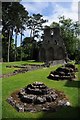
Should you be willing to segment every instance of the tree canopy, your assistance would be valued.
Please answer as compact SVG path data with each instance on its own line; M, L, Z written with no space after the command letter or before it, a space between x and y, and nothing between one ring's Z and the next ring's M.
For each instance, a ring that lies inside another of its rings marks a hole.
M2 24L3 26L2 33L4 37L4 39L2 39L3 47L5 43L6 48L5 46L5 50L4 49L3 51L3 58L6 60L4 61L8 61L9 63L10 55L9 57L10 53L10 49L12 49L10 45L12 39L13 31L15 32L15 42L14 40L15 44L15 53L14 51L15 56L14 57L16 61L16 54L17 50L16 52L17 42L17 34L20 33L21 33L22 36L22 30L26 29L25 28L24 25L25 25L28 18L28 13L25 9L23 5L22 5L18 2L3 2L2 5ZM4 58L5 54L5 53L4 51L6 51L6 57Z
M79 44L78 44L80 40L76 37L78 36L80 32L80 28L79 27L80 25L78 21L74 22L73 21L73 20L69 18L65 18L65 16L61 16L60 18L59 16L59 23L55 22L54 22L49 26L52 27L59 26L61 30L61 36L64 41L68 55L70 59L75 59L76 55L75 57L75 51L78 50L79 46Z
M24 6L19 3L21 2L3 2L2 5L2 27L3 25L2 32L2 52L3 61L13 61L25 59L37 59L35 54L39 55L38 54L38 52L41 45L42 44L41 41L37 42L36 40L35 42L35 37L38 38L39 36L41 40L42 36L39 34L43 29L43 24L48 21L44 19L43 20L43 15L39 14L41 13L34 14L30 16L29 15L28 11L26 10ZM80 25L78 21L74 22L73 21L73 20L69 18L65 18L65 16L61 16L60 18L59 16L59 22L54 22L54 20L50 26L44 26L47 27L60 27L61 31L61 36L64 41L68 55L70 59L74 59L79 58L75 56L78 56L77 53L80 53L80 46L79 48L80 42L80 38L79 40L78 36L80 33ZM22 37L24 34L24 30L27 29L25 28L30 29L30 37L26 37L22 42ZM19 34L21 35L20 40L20 45L18 48L17 45L18 40L17 35ZM15 37L13 40L13 33L15 33Z
M39 14L33 14L33 15L29 17L27 25L29 30L30 29L31 30L30 37L34 37L32 38L37 37L39 36L38 32L40 32L43 28L43 23L47 22L47 20L44 20L42 15L38 13Z

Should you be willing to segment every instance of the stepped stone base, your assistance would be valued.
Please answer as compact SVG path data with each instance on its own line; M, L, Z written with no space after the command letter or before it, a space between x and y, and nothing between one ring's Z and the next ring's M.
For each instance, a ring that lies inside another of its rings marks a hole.
M69 64L65 64L65 65L58 68L54 71L51 71L48 77L47 78L54 80L67 80L65 79L70 80L74 80L76 77L75 72L78 72L78 69L74 66L76 65L71 64L67 63Z
M70 104L67 98L63 92L53 89L47 87L44 83L40 82L33 82L35 83L31 84L28 85L24 88L20 90L13 92L9 98L7 99L8 103L10 103L17 111L22 112L32 112L47 111L55 111L59 109L60 107L61 109L63 105L63 107L66 106L70 106Z

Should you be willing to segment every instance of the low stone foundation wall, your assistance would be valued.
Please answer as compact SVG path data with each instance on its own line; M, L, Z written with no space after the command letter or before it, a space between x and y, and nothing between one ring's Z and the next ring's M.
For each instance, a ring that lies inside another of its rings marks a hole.
M59 64L63 64L64 65L66 63L65 60L55 60L53 61L45 62L45 66L50 67L48 66L53 66Z
M65 60L56 60L52 61L49 62L51 62L50 65L54 65L61 64L65 64Z
M3 58L0 58L0 62L3 62Z
M65 64L65 61L63 60L53 60L55 61L50 61L40 65L34 64L26 64L21 66L17 66L13 65L5 66L8 68L21 68L13 71L15 72L11 73L2 75L0 75L0 79L1 78L9 77L20 73L25 73L26 72L35 70L40 69L46 67L55 66L53 65L61 64Z

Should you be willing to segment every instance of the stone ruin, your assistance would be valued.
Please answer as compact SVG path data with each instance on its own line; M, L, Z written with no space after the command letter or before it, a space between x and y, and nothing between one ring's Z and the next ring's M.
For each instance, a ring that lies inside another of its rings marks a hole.
M18 90L12 93L10 97L7 99L8 103L10 103L17 111L22 112L32 112L47 111L54 111L58 110L58 109L66 106L70 106L70 101L69 103L68 99L63 92L53 89L48 88L44 83L40 82L33 82L35 83L31 84L28 85L24 88L20 90Z
M42 34L43 42L42 40L39 52L39 61L45 61L43 62L47 61L62 60L64 60L65 59L67 54L66 55L66 50L64 42L61 36L61 31L60 27L56 26L58 27L45 27L43 31L44 31L43 36Z
M11 65L5 67L8 68L18 68L18 69L13 71L13 74L24 73L29 72L27 71L37 70L37 69L45 67L45 64L38 65L34 64L25 64L21 66L14 66L16 65L11 66Z
M59 79L63 80L67 79L68 80L74 80L76 77L75 72L78 72L78 70L75 66L75 65L68 63L63 66L59 67L54 71L51 71L48 77L47 78L55 80L59 80Z

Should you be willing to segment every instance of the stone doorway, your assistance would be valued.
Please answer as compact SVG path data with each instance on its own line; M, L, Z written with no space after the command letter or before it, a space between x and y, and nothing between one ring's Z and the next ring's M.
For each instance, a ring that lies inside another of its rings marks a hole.
M59 47L57 51L58 53L58 58L60 59L64 59L64 49L61 47Z
M46 59L46 53L44 48L43 47L40 51L40 57L41 61L45 61Z
M48 50L48 60L50 61L54 60L54 50L51 46Z

